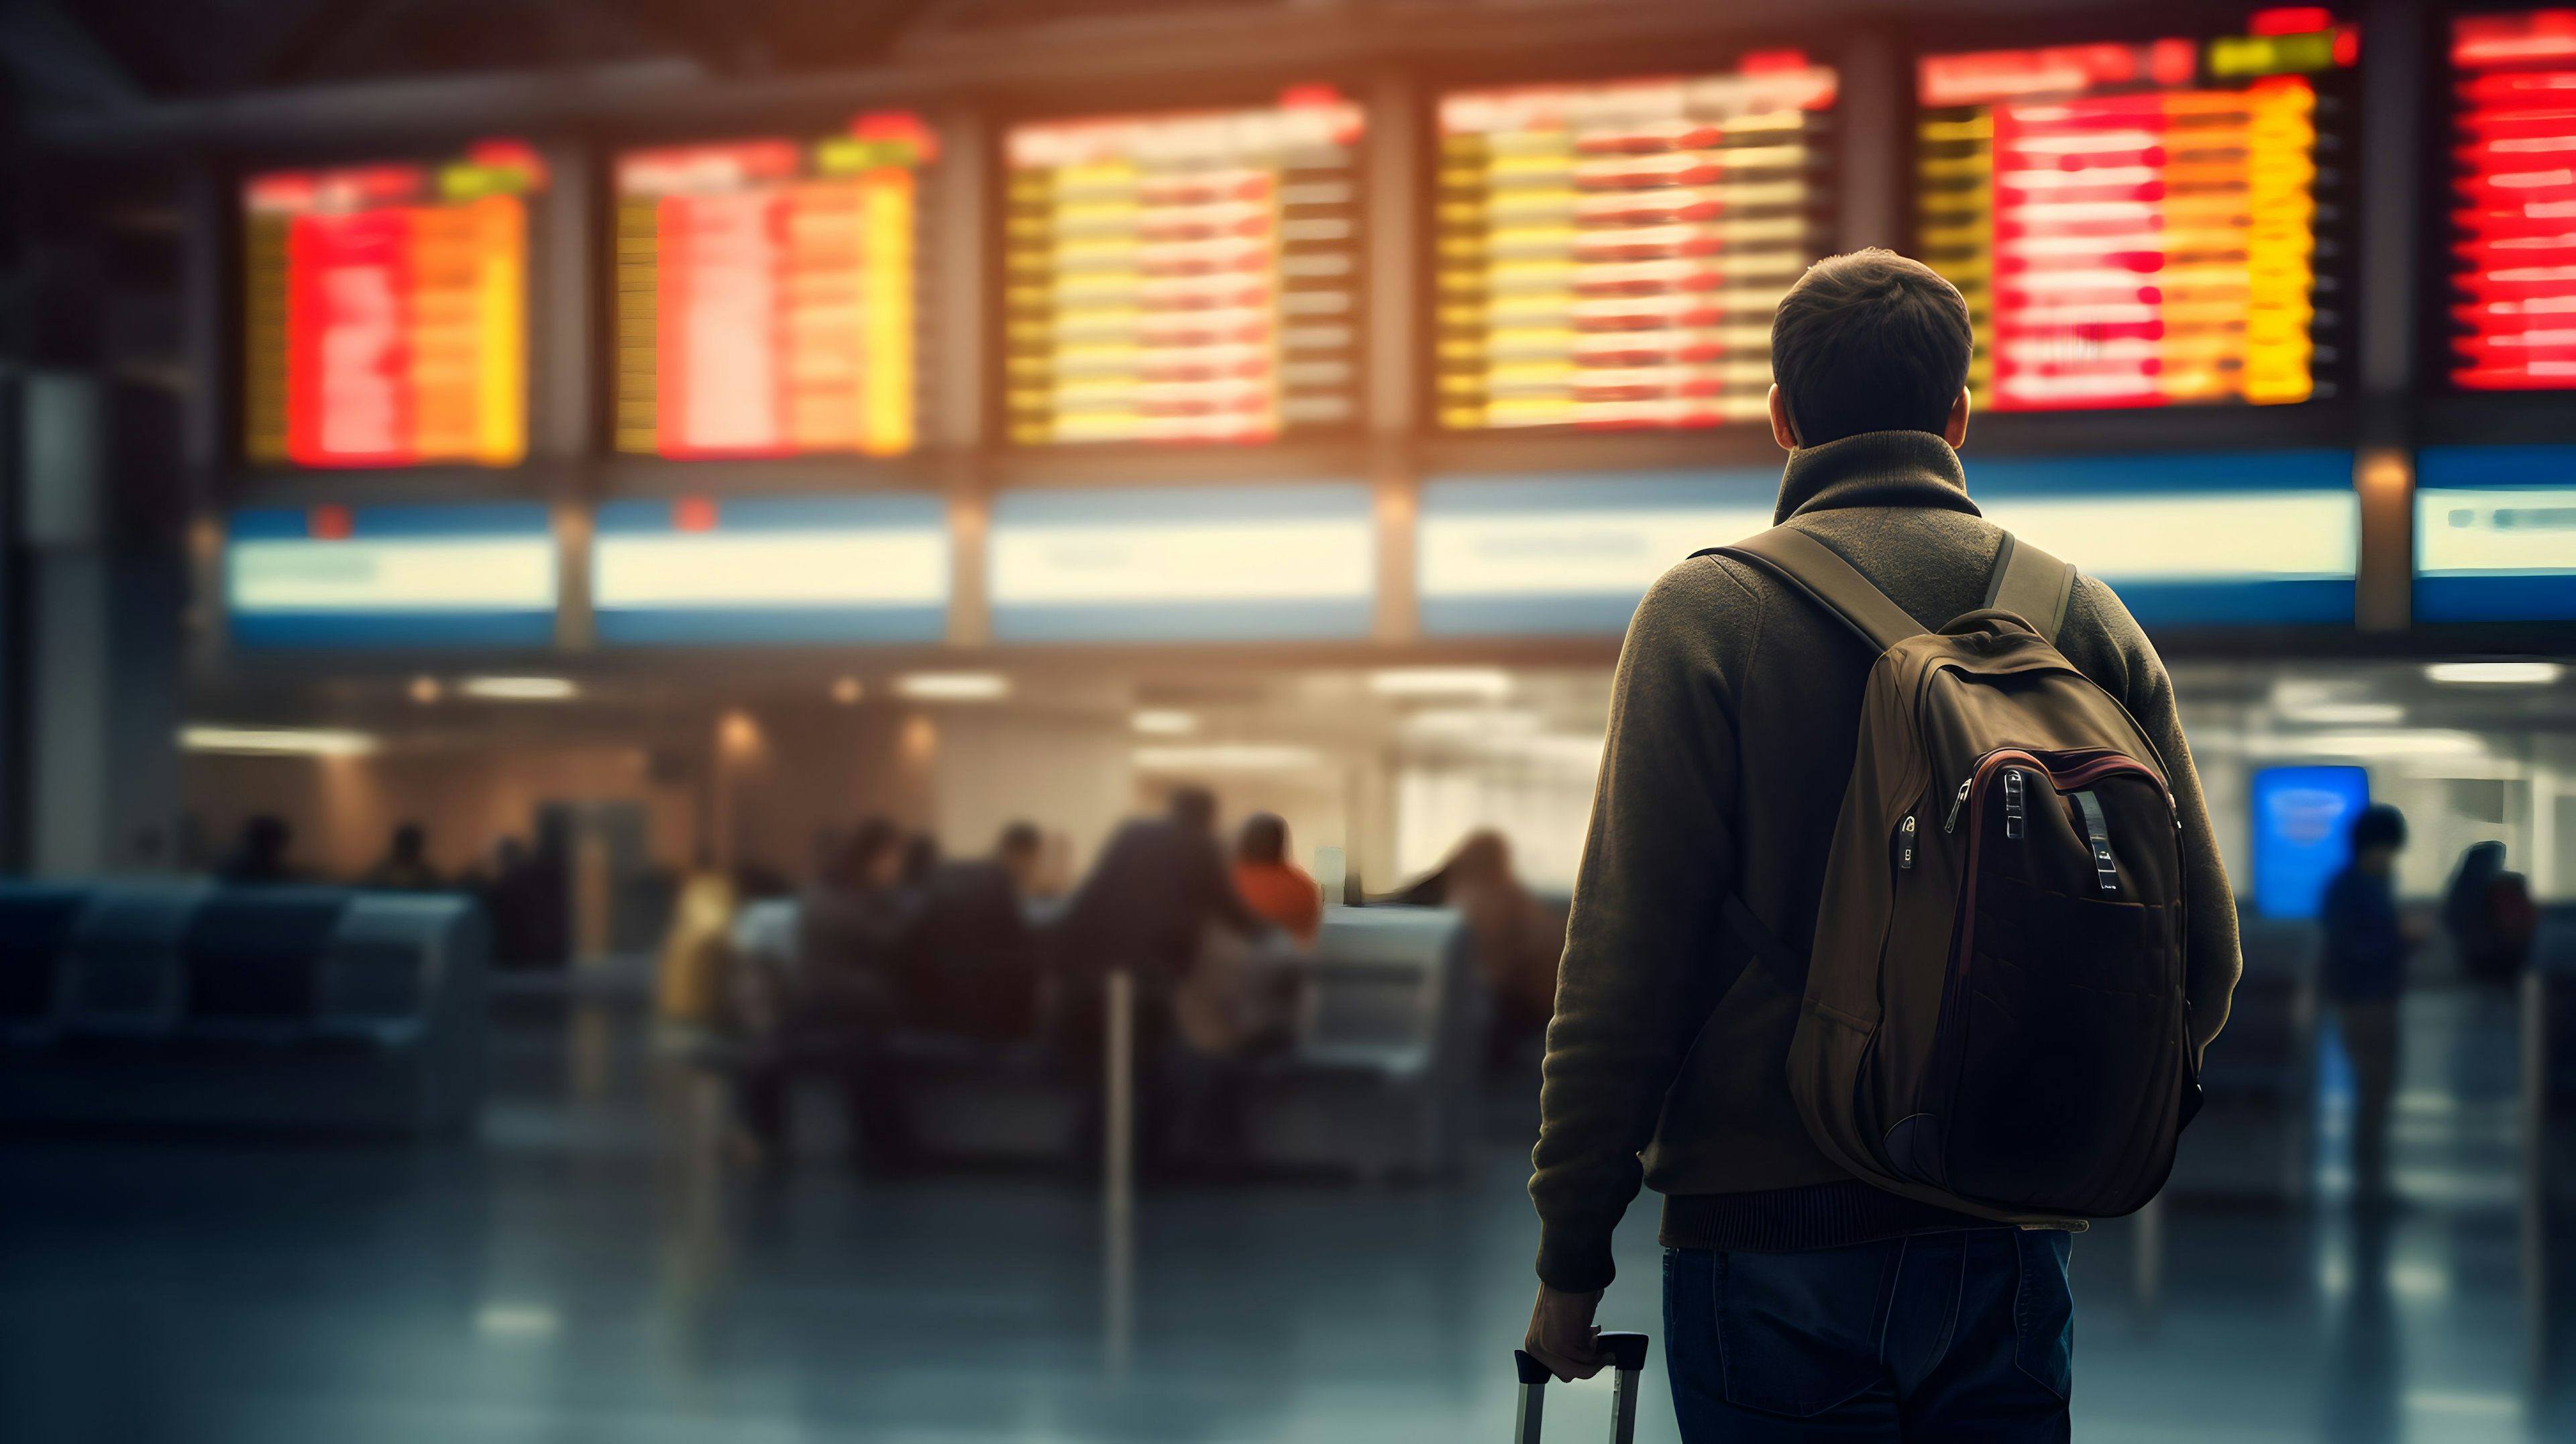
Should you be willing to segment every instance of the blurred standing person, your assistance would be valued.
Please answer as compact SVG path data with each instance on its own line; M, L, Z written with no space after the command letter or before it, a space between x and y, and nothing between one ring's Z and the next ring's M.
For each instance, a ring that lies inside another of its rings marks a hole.
M2395 860L2408 841L2405 820L2395 807L2377 803L2365 809L2352 824L2349 863L2328 885L2320 914L2325 934L2321 967L2323 991L2334 1010L2343 1047L2354 1077L2352 1166L2355 1198L2374 1208L2387 1198L2386 1145L2390 1106L2401 1060L2397 1010L2413 940L2395 902L2393 883Z
M1212 927L1251 940L1268 929L1236 893L1215 834L1216 800L1202 787L1175 788L1165 817L1128 821L1113 835L1056 926L1056 951L1065 991L1065 1060L1078 1087L1097 1083L1103 1067L1105 979L1121 969L1134 978L1132 1042L1136 1069L1136 1154L1141 1166L1158 1167L1163 1163L1169 1088L1163 1085L1174 1035L1173 999L1180 982L1191 972L1206 933ZM1085 1161L1096 1157L1103 1124L1097 1088L1089 1088L1083 1137Z
M2510 985L2526 964L2538 925L2538 912L2525 877L2505 870L2507 851L2502 842L2475 843L2465 851L2446 893L2441 920L2454 941L2464 973L2479 984Z
M1321 898L1315 879L1288 860L1288 833L1284 820L1272 813L1257 813L1247 819L1239 831L1233 873L1235 889L1251 912L1282 929L1301 946L1312 946L1321 928Z
M908 1019L919 1026L988 1043L1021 1042L1034 1035L1040 985L1037 938L1026 911L1039 873L1042 847L1039 831L1027 822L1013 822L1002 831L992 858L951 861L932 868L919 890L918 909L902 943L900 969Z
M218 881L234 886L260 886L289 883L298 879L288 860L294 835L287 821L273 814L253 815L243 824L234 849L217 871Z
M1399 904L1453 908L1461 913L1475 946L1479 971L1495 1002L1487 1059L1489 1072L1506 1066L1523 1045L1543 1035L1554 1006L1557 968L1564 942L1562 931L1552 926L1547 911L1516 876L1508 839L1491 829L1470 833L1438 868L1388 900Z
M795 1075L813 1070L838 1073L845 1083L862 1158L872 1163L901 1164L914 1152L896 1077L885 1056L885 1039L897 1022L899 996L894 970L899 941L914 909L901 881L903 833L885 818L869 818L850 836L827 848L826 864L799 897L797 963L792 977L781 981L776 1023L764 1036L754 1037L739 1080L735 1152L754 1166L776 1162L788 1135L788 1091Z
M394 829L387 854L365 877L364 886L377 889L421 891L434 890L443 885L443 879L427 858L426 829L416 822L405 822Z

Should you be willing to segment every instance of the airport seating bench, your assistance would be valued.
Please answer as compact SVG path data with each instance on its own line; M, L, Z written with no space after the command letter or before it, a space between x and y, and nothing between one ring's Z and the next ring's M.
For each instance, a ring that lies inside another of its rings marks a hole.
M483 1094L488 934L480 909L463 896L384 893L325 887L220 888L200 883L0 884L0 1125L139 1124L341 1129L418 1135L461 1129L475 1117Z
M1372 1180L1433 1175L1456 1167L1473 1129L1478 1061L1489 1007L1466 930L1451 910L1402 907L1327 908L1317 947L1297 959L1310 976L1310 1008L1289 1052L1254 1066L1243 1106L1249 1164L1263 1168L1335 1173ZM891 1040L915 1137L937 1155L1057 1163L1071 1158L1096 1080L1069 1077L1051 1052L1032 1043L997 1046L926 1034L902 1033ZM796 904L790 899L748 904L737 916L732 942L739 958L788 973L796 969Z

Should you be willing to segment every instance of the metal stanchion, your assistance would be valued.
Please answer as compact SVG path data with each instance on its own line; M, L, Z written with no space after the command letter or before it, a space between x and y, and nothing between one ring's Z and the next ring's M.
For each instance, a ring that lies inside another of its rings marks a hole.
M2550 980L2544 967L2535 965L2524 972L2521 989L2520 1046L2521 1180L2520 1223L2526 1375L2537 1413L2549 1407L2550 1317L2550 1262L2548 1250L2551 1181L2548 1170L2550 1075Z
M1103 1342L1105 1370L1113 1377L1124 1378L1132 1361L1134 1326L1134 1201L1135 1137L1134 978L1130 970L1111 970L1105 981L1102 1177L1103 1203Z

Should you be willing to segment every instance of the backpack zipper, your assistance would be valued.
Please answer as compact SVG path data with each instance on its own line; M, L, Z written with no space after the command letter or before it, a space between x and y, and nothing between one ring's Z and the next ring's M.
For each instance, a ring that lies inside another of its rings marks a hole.
M1917 829L1917 818L1909 813L1903 818L1898 831L1898 865L1901 870L1911 870L1915 864Z
M1955 831L1961 812L1970 796L1975 781L1973 773L1969 779L1961 783L1946 816L1943 829L1946 834Z

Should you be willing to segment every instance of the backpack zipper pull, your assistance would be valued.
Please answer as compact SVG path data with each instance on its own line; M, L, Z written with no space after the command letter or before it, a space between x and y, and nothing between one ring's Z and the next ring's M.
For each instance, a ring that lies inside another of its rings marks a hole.
M1900 870L1911 870L1915 865L1917 822L1915 815L1909 814L1903 818L1899 828L1898 863Z
M1946 816L1944 826L1944 833L1954 832L1961 812L1970 795L1974 781L1973 776L1968 780L1961 783Z

